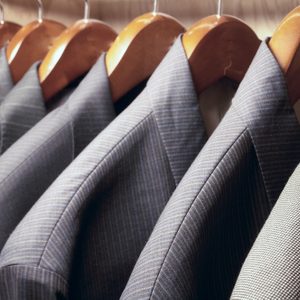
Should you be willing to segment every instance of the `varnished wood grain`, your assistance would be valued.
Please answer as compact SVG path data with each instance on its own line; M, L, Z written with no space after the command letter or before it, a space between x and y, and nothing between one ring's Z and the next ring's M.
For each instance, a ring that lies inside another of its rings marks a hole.
M97 20L82 20L78 21L62 33L54 42L53 46L50 50L41 64L39 70L39 75L45 99L47 101L68 85L74 80L85 74L94 64L103 51L107 51L111 46L117 35L110 26ZM81 46L85 44L85 48Z
M42 59L43 59L53 44L54 40L62 33L65 28L65 26L58 22L51 20L43 19L43 21L34 21L21 28L13 37L9 43L6 50L7 57L12 77L14 82L17 83L23 76L33 63Z
M294 105L300 98L300 89L299 85L300 69L300 36L299 32L300 22L300 6L287 15L278 28L275 32L269 43L270 47L273 52L286 76L287 86L290 98L291 104Z
M199 95L210 86L225 76L237 82L241 82L253 59L261 42L251 28L239 19L231 16L209 16L201 20L193 26L184 34L182 39L184 48L188 58L192 73L197 93Z
M261 38L272 34L281 19L299 4L299 0L224 0L224 13L233 15L241 18L249 24L257 33ZM91 0L91 13L92 17L100 19L111 24L115 29L119 31L127 24L136 17L152 9L152 0ZM203 17L216 13L216 1L210 0L187 0L183 1L177 0L160 0L160 11L171 15L178 19L187 27ZM45 16L49 18L53 18L68 25L83 17L83 0L44 0L45 12ZM33 20L36 16L36 5L34 0L11 0L6 2L6 15L7 19L25 24Z
M112 46L107 53L106 60L106 64L109 78L113 101L116 102L133 88L151 76L151 75L167 53L177 37L182 33L185 32L185 28L175 19L166 14L148 13L137 18L127 25L117 38Z
M6 21L0 24L0 47L2 47L11 40L16 33L20 30L21 26L18 24Z

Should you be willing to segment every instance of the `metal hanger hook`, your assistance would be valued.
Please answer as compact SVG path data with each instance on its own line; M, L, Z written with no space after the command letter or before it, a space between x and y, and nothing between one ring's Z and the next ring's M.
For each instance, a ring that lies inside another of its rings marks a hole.
M5 20L4 13L4 8L3 1L0 1L0 24L4 24Z
M84 0L84 19L87 20L90 18L90 1L88 0Z
M44 13L44 9L43 5L42 0L37 0L38 8L38 21L41 22L43 21Z
M154 0L154 4L153 13L156 14L158 13L159 7L159 1L158 0Z
M218 0L218 4L217 15L219 18L222 16L223 12L223 0Z

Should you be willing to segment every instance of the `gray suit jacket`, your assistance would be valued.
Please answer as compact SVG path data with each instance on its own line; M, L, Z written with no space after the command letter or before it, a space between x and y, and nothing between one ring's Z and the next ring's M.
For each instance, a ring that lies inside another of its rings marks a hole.
M179 39L151 78L142 94L91 143L54 183L30 211L18 226L7 242L0 256L0 299L53 299L55 294L74 299L116 299L120 297L135 263L168 199L205 142L206 136L199 112L197 100L187 60Z
M296 300L300 298L300 249L299 245L300 237L300 225L299 221L300 211L300 165L299 165L286 186L248 255L239 276L233 292L231 299L261 299Z
M0 51L0 105L1 103L5 97L13 87L14 86L6 55L6 47L2 47Z
M24 76L10 91L3 100L0 106L0 155L5 152L8 148L24 134L43 118L44 118L53 105L49 108L46 107L39 80L38 71L39 62L37 62L28 70ZM62 103L67 99L74 89L73 87L59 94L55 99L55 107Z
M65 104L50 113L6 151L0 158L0 248L1 250L9 235L41 195L67 166L96 136L103 129L114 119L115 115L113 104L110 94L109 86L103 56L89 73Z
M161 216L130 277L121 299L228 299L243 262L257 235L284 186L300 159L300 126L289 103L284 78L279 66L265 43L262 44L245 78L239 87L230 109L179 185Z
M0 106L0 154L4 153L12 144L46 115L46 107L45 107L41 89L38 78L37 69L37 64L34 64L28 72L24 76L6 96Z

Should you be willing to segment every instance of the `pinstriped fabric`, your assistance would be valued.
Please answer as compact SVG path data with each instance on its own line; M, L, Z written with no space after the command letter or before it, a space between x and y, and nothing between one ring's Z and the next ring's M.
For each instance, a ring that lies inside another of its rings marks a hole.
M105 55L102 55L91 70L76 94L76 100L68 101L68 109L72 117L74 129L75 149L75 155L76 157L112 120L117 116L113 105L105 63Z
M8 63L6 56L6 47L2 47L0 51L0 105L1 103L5 97L13 87L13 85L14 85L12 80L10 71Z
M47 294L47 287L44 282L51 282L51 284L59 287L62 292L60 293L56 293L53 297L47 299L56 300L61 300L66 299L60 295L67 293L68 285L66 281L61 277L44 269L40 268L29 268L25 266L20 266L17 268L12 267L14 266L9 266L4 269L0 270L0 278L2 272L5 272L6 277L6 281L0 281L1 299L33 299L34 296L36 300L37 299L44 299L43 295ZM14 290L10 290L11 283L15 284L15 278L17 278L21 275L25 275L28 279L26 286L22 282L18 282L16 287Z
M96 138L59 177L28 213L10 237L2 251L0 259L0 269L12 264L18 271L18 264L34 268L38 267L48 270L65 278L70 284L69 299L115 299L119 298L140 252L144 246L160 214L176 186L184 166L188 167L202 147L206 140L195 94L189 68L180 39L179 39L153 76L148 85L141 95ZM43 299L50 299L61 288L48 282L49 291L43 294ZM26 284L26 276L21 275L5 289L15 289L18 284ZM5 271L0 274L0 281L6 281ZM165 127L163 116L169 120L169 128ZM166 138L166 130L176 132ZM188 109L190 113L178 114ZM165 89L165 83L163 78L169 88ZM151 89L157 89L154 94Z
M194 87L193 81L190 74L187 69L190 66L180 66L186 55L182 51L179 58L175 57L173 62L173 57L167 57L164 66L158 68L155 75L148 81L148 88L149 98L154 100L152 103L155 117L160 131L162 140L165 145L171 168L176 185L177 185L187 170L191 163L190 158L192 154L199 152L199 143L189 143L195 136L195 132L199 130L200 136L205 137L205 129L203 125L199 127L199 120L196 118L186 122L191 116L199 115L199 109L198 105L191 106L189 98L193 98L196 103L197 96ZM179 83L180 93L179 97L174 97L174 82ZM176 72L166 75L166 68L173 64ZM173 129L174 120L180 124L180 131ZM159 90L157 88L163 78L163 85ZM180 109L173 109L174 105L180 107ZM183 77L186 78L183 83L180 83ZM183 151L178 151L178 148L186 149ZM178 73L181 68L183 73ZM160 101L155 100L160 98Z
M239 170L246 168L250 171L249 167L257 167L257 163L253 165L255 158L249 135L240 119L233 113L228 113L223 122L206 145L195 162L174 193L151 236L150 240L141 255L125 290L122 296L125 299L198 299L214 299L216 288L212 286L216 279L212 280L210 272L214 273L213 268L219 268L220 259L216 250L222 251L225 256L225 249L215 249L206 242L212 235L215 242L221 238L223 242L225 237L219 236L215 229L222 220L215 217L211 211L222 212L230 206L231 214L239 207L246 204L251 196L248 192L247 185L239 184L246 196L241 203L230 203L231 197L242 191L227 185L229 179L236 183L240 178L242 182L243 177L239 178ZM158 271L162 263L167 251L170 259L168 260L177 262L175 266L166 261L160 278L156 280ZM207 182L205 189L202 193L202 202L197 205L192 203L192 199L198 198L199 188ZM231 216L228 212L228 216L222 215L223 219L222 225L232 232L232 222L228 222ZM216 203L210 203L210 197L222 197L226 192L230 194L228 198ZM201 287L209 285L209 291L204 294L197 290L200 279L202 283ZM204 256L206 260L199 262L197 261L196 250ZM170 249L170 246L176 233L180 234ZM226 278L230 279L230 274L227 269ZM182 221L186 218L190 218L186 223ZM205 274L199 272L203 267ZM201 169L193 167L201 165ZM233 130L231 121L235 124ZM153 287L155 281L157 286ZM214 169L219 170L213 173ZM205 229L200 228L205 225ZM231 149L232 145L236 146Z
M300 298L299 273L300 275L299 252L299 231L300 233L299 223L300 205L299 207L300 193L300 187L299 183L300 177L300 167L298 166L289 181L276 204L253 246L244 263L232 294L231 299L286 299L295 300Z
M267 44L262 44L261 50L254 61L247 75L247 79L241 85L233 102L240 115L247 125L257 153L265 183L269 201L271 206L273 206L286 183L287 179L283 176L281 176L282 172L294 170L299 153L297 137L299 132L286 134L295 122L295 117L294 112L288 101L287 90L284 76L281 71L280 67L272 56L270 57ZM252 101L253 97L253 92L259 86L263 87L263 93L255 93L255 101ZM271 74L263 78L257 75L267 72ZM273 114L267 113L270 107L276 108ZM269 163L274 160L276 163Z
M31 128L46 115L46 110L40 85L37 72L38 63L35 63L30 69L16 85L7 95L1 104L0 109L0 155L7 149L19 138Z
M292 110L287 104L288 100L281 71L266 44L262 44L234 99L233 104L223 120L180 183L161 216L135 267L120 299L228 299L244 260L256 237L264 223L280 191L300 159L299 125ZM280 179L274 179L280 173Z
M115 115L103 56L99 60L65 104L49 114L8 149L0 158L0 241L0 250L10 234L28 211L50 185L67 166L99 132L103 129L114 119Z

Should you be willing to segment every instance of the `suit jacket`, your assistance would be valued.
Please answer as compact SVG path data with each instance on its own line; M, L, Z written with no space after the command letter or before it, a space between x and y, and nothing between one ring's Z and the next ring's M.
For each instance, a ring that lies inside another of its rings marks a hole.
M3 100L0 106L0 155L5 152L8 148L24 134L42 119L52 107L64 103L74 89L73 87L64 91L54 98L55 102L50 108L46 107L39 80L38 71L39 62L37 62L30 68L24 76L10 91Z
M135 263L168 199L206 140L206 136L199 110L189 67L180 39L179 39L148 82L147 86L137 99L96 138L62 174L39 200L14 231L3 249L0 259L0 299L53 299L55 294L73 299L115 299L119 298Z
M300 158L300 129L293 110L289 104L284 77L278 64L265 43L262 44L235 96L232 106L179 185L161 216L133 271L130 279L122 295L122 299L228 299L243 262L257 235L285 184Z
M14 86L12 78L7 59L6 54L6 47L2 47L0 51L0 105L4 98Z
M92 141L94 137L114 119L115 113L111 96L103 56L89 73L80 85L64 105L50 113L22 137L0 157L0 250L12 231L42 194L75 157Z
M281 195L247 257L239 276L232 294L231 299L285 299L294 300L299 299L300 291L299 278L300 262L299 235L300 229L299 221L300 209L300 166L298 166Z

